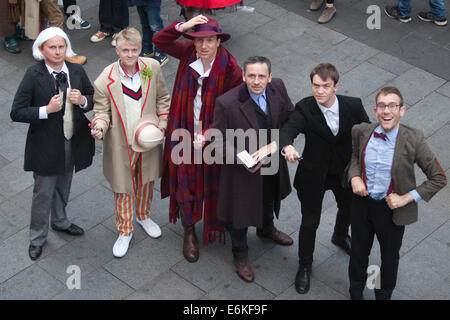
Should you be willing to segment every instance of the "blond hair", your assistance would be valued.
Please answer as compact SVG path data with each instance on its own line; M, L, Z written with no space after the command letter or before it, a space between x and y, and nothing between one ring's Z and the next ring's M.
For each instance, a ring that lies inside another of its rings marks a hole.
M140 48L142 45L142 37L139 31L135 28L131 27L128 27L120 31L116 40L117 44L116 42L117 47L120 47L120 44L124 41L129 43L138 45Z

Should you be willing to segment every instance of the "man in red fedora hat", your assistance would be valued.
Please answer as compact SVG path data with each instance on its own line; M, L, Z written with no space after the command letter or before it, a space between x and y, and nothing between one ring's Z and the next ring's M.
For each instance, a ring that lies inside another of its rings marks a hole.
M161 176L162 144L157 147L150 149L139 148L135 140L136 130L142 121L149 121L157 126L162 132L166 128L168 117L170 97L159 63L155 60L150 58L138 58L142 48L142 38L138 30L134 28L127 28L118 33L116 51L120 59L106 67L96 80L94 84L94 117L92 121L92 136L99 140L103 140L103 171L114 193L116 222L116 226L119 232L119 236L113 247L113 255L118 258L123 257L127 252L133 233L133 210L136 215L136 220L150 237L157 238L161 236L161 229L155 222L150 219L150 205L152 198L153 182Z
M175 23L157 33L153 39L155 45L168 54L180 60L173 91L166 137L163 160L163 174L161 182L161 194L163 198L170 196L170 204L169 213L171 222L175 223L177 218L181 218L184 229L183 254L190 263L198 260L199 254L198 243L194 228L195 224L203 218L204 223L203 234L203 240L205 244L215 241L216 232L220 233L220 240L224 235L224 226L217 216L217 205L219 182L219 164L208 165L204 163L198 164L185 161L177 166L171 156L173 148L177 145L179 141L171 141L172 133L178 129L183 129L190 133L191 147L201 149L205 146L205 139L203 133L213 125L214 106L216 98L242 82L242 71L236 60L220 43L230 40L230 35L221 31L216 19L199 15L184 23ZM181 35L193 41L176 41ZM186 32L192 28L194 32Z

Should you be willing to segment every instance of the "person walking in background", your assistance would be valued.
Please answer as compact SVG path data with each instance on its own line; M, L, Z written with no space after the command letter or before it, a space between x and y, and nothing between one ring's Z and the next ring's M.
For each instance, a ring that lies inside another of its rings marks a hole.
M129 25L129 21L128 0L100 0L99 7L99 16L100 30L90 37L90 41L95 43L103 40L108 37L112 37L111 45L116 47L116 41L118 33Z
M169 60L166 54L157 47L153 48L153 43L152 39L155 33L156 33L163 29L163 23L161 17L161 0L128 0L129 6L136 6L142 28L142 51L141 55L145 57L152 57L160 63L161 67L165 65Z
M432 22L439 26L446 26L448 22L447 23L446 10L444 0L429 0L430 11L423 11L419 12L418 17L421 20L427 22ZM392 18L397 19L402 22L405 23L412 21L411 15L412 7L412 0L398 0L397 5L386 5L384 9L386 15Z
M322 24L327 23L332 20L336 13L336 9L334 5L334 0L312 0L311 4L310 5L310 9L311 11L315 11L319 10L322 6L325 1L326 3L325 8L318 19L318 23Z

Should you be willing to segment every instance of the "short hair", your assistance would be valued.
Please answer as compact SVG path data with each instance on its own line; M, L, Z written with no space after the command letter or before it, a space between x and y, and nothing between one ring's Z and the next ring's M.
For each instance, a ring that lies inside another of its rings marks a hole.
M119 32L117 37L116 42L117 47L120 47L120 44L124 41L141 46L142 46L142 37L139 31L135 28L131 27L127 27Z
M71 43L67 35L61 28L57 27L50 27L40 32L38 36L34 42L32 48L33 56L36 60L40 61L44 60L44 55L40 52L39 48L42 48L45 42L56 36L62 37L65 40L67 48L66 49L66 56L71 57L77 55L72 51Z
M334 82L334 84L337 84L339 80L339 73L336 68L335 66L330 63L321 63L318 65L311 71L310 76L311 83L313 82L313 78L316 74L317 75L324 81L325 81L330 77Z
M401 93L398 88L391 86L386 86L388 87L384 87L378 90L377 95L376 93L375 103L377 103L378 99L378 97L382 94L384 95L393 94L397 95L400 99L400 105L403 106L403 97Z
M265 57L261 56L254 56L247 58L244 62L244 72L245 74L247 65L251 64L260 63L264 63L267 65L269 74L270 76L271 70L271 63L269 59Z

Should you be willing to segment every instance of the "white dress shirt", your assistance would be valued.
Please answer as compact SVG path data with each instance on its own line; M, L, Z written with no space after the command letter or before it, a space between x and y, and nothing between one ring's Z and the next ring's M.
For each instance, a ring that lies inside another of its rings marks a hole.
M202 89L203 79L210 76L209 75L211 70L215 59L210 63L210 67L208 71L205 72L204 69L203 64L197 53L197 55L198 59L190 64L189 66L193 69L199 74L198 83L198 87L195 98L194 99L194 123L196 124L199 122L202 105Z
M69 85L70 86L69 70L68 70L67 66L64 61L63 66L60 71L54 70L51 67L46 64L44 65L46 66L49 73L55 78L56 78L56 75L52 72L55 72L60 73L58 72L63 71L66 73ZM48 119L48 115L46 110L46 106L41 106L39 109L39 119ZM80 108L84 108L83 109L87 107L87 99L85 99L85 101L84 105L80 105Z
M339 130L339 103L337 98L335 95L335 101L333 105L329 108L326 107L318 103L317 103L325 118L328 126L332 132L335 137L338 134Z

